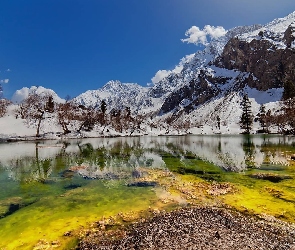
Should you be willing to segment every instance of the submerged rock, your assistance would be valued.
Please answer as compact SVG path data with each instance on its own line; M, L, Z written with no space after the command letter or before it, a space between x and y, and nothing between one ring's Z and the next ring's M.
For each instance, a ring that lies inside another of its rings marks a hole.
M140 171L136 169L132 171L132 177L135 178L139 178L143 176L143 173Z
M121 176L118 174L113 173L109 172L105 173L97 172L99 173L93 172L94 173L88 172L79 172L79 175L83 177L84 179L95 180L93 179L100 180L116 180L123 179L124 177L123 175Z
M60 176L66 178L72 178L74 176L75 172L76 171L74 171L67 169L60 173Z
M157 182L151 181L137 181L139 182L135 182L127 184L128 187L155 187L157 184Z
M0 219L8 216L13 214L19 210L36 202L36 200L35 199L31 199L26 201L24 201L21 199L15 198L17 199L15 199L9 203L4 204L0 204L0 208L6 208L2 211L4 212L0 211Z
M71 184L64 186L64 189L68 190L75 189L81 187L81 185L79 184Z
M292 179L292 177L287 175L282 175L267 173L255 173L257 174L253 174L249 175L249 177L258 179L267 180L272 182L277 183L284 180L288 179Z
M12 204L14 203L10 204L8 210L6 214L6 216L12 214L17 211L21 208L21 205L19 204Z

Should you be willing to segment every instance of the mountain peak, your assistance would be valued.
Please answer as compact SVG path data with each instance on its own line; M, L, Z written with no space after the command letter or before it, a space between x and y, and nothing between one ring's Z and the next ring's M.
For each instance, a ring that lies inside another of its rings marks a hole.
M106 102L108 111L130 107L132 112L139 114L149 114L153 118L157 116L159 120L170 115L179 120L187 116L190 121L200 124L209 121L215 122L218 111L225 124L229 121L237 122L240 110L239 99L246 92L255 102L257 111L260 104L280 101L285 82L290 81L294 83L295 79L293 63L295 59L294 51L295 45L295 21L295 12L283 18L279 18L265 25L240 26L231 29L223 36L212 40L203 50L199 50L195 53L184 57L173 70L159 70L155 77L153 87L143 87L135 83L123 83L118 80L112 80L108 82L100 89L85 92L74 99L76 103L95 108L100 107L102 99Z
M122 83L118 80L111 80L107 82L101 89L105 91L116 89L122 88Z

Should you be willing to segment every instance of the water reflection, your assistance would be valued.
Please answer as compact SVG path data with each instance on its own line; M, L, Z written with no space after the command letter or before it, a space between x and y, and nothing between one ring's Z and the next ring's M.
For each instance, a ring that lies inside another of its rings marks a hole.
M224 136L220 135L214 136L192 136L158 137L109 138L87 139L62 141L24 142L5 144L0 144L0 175L7 174L10 179L23 182L37 180L43 182L61 177L65 170L78 173L85 178L92 178L105 179L134 177L140 174L138 169L143 167L154 168L163 168L167 167L163 157L163 153L179 159L186 165L187 160L197 158L210 162L227 171L242 171L252 168L281 168L288 165L289 157L293 149L294 137L272 136Z

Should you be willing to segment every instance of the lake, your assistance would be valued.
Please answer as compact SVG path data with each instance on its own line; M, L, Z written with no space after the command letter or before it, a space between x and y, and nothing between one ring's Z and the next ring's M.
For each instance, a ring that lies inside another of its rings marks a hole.
M110 217L127 222L142 216L147 211L155 211L196 204L226 204L238 210L275 217L294 223L295 183L295 166L290 156L295 153L295 138L288 136L266 135L211 135L188 135L186 136L173 136L75 139L70 140L4 143L0 144L0 249L68 249L76 245L81 233L92 225Z

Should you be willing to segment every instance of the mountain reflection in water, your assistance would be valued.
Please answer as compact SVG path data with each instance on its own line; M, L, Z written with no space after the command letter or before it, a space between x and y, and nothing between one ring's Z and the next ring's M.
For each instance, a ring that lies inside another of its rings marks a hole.
M243 171L248 168L277 169L286 167L290 158L287 147L292 148L295 143L293 137L273 136L248 136L244 135L230 136L217 135L213 136L200 136L191 135L187 136L152 137L108 138L102 138L59 141L24 142L0 144L0 173L4 171L10 179L27 182L34 180L45 181L51 178L70 178L77 173L85 178L106 179L122 179L144 175L139 168L169 168L163 158L163 154L167 154L180 160L183 167L190 163L190 159L198 159L212 163L226 171Z

